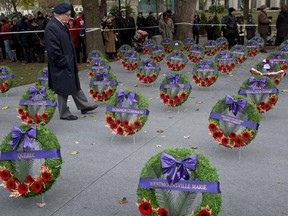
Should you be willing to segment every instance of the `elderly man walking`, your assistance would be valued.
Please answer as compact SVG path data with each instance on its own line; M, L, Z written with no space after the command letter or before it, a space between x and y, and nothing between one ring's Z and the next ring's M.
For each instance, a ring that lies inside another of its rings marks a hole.
M68 95L72 96L78 110L81 110L81 113L84 114L97 108L97 105L91 106L88 102L86 97L81 89L78 74L78 69L76 61L76 53L67 25L70 17L71 11L70 5L65 3L61 3L54 8L54 17L48 23L45 29L45 43L48 54L48 85L57 94L60 119L65 120L78 120L77 116L72 115L67 104Z

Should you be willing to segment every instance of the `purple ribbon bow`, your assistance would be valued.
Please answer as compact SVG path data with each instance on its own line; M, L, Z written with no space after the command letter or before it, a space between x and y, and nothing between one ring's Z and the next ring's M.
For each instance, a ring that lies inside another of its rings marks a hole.
M179 57L181 56L181 52L179 51L174 51L173 54L174 56Z
M169 43L169 39L168 38L164 38L162 41L162 42L167 43Z
M234 51L243 51L244 50L244 46L238 45L237 44L234 48Z
M170 84L177 84L180 78L180 74L176 74L175 76L172 74L168 74L167 77L168 81L169 79Z
M154 62L153 60L144 59L143 62L146 67L152 67Z
M209 60L205 61L201 60L199 61L199 65L202 69L207 68L209 68L211 63L211 61Z
M237 114L240 110L241 109L245 107L247 103L247 100L246 99L234 100L230 95L226 95L226 97L225 104L229 105L229 111L233 111L231 112L236 116Z
M137 102L137 100L135 98L136 93L134 92L133 91L126 94L126 92L122 89L121 88L118 92L118 102L122 104L123 103L125 98L127 98L130 105L132 105L132 104Z
M193 44L194 43L192 39L191 38L187 38L185 42L185 43L189 44Z
M99 55L98 51L93 50L91 53L92 56L95 57L99 57Z
M255 77L252 76L249 78L249 82L252 84L248 87L251 88L254 90L255 90L256 86L260 86L261 88L265 87L266 81L266 76L264 76L259 80L257 81Z
M94 59L93 64L95 66L101 66L103 62L103 60L101 59Z
M6 73L6 67L3 66L1 69L1 72L4 76Z
M199 51L201 50L201 46L197 45L194 45L192 48L192 50Z
M220 52L221 58L229 58L230 56L230 51L224 52L222 51Z
M32 141L29 139L32 138L36 139L36 126L34 125L27 130L23 132L21 129L15 126L13 126L11 133L12 140L8 142L8 144L13 146L13 150L15 151L18 146L21 139L24 134L24 136L23 149L28 147L32 149L33 148L34 148Z
M107 71L102 73L98 71L96 73L96 77L97 81L103 81L104 80L105 82L108 76L108 72Z
M45 67L42 72L43 72L44 76L47 77L48 77L48 68Z
M33 86L30 86L30 88L29 93L33 101L34 100L35 100L36 95L38 94L43 98L46 96L45 91L45 87L40 88L39 90Z
M180 181L180 179L189 180L190 176L188 170L195 170L197 162L197 155L191 155L181 160L177 160L172 156L166 153L162 152L160 159L161 167L166 170L164 170L163 174L167 174L167 180L169 184L173 183L174 184ZM176 172L177 164L180 165Z
M136 56L136 52L131 50L130 50L127 52L128 56L126 57L135 57Z
M213 40L209 40L207 43L208 47L209 46L215 45L215 41Z
M282 45L279 47L281 51L288 51L288 45Z

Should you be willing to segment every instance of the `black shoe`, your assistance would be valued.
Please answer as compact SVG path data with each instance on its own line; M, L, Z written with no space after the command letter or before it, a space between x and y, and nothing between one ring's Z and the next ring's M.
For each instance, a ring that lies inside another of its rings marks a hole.
M79 117L72 115L70 115L66 117L62 117L59 119L64 120L77 120L78 118Z
M81 110L81 114L86 114L86 113L95 109L99 106L95 104L96 105L93 105Z
M267 53L267 50L260 50L261 53Z

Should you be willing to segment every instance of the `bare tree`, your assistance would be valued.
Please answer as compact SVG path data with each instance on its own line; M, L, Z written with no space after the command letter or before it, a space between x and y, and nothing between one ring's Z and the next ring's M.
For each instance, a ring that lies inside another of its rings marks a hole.
M101 0L100 7L99 8L101 17L105 14L107 13L107 1L105 0Z
M246 21L249 13L249 0L243 0L243 16Z
M82 0L82 3L85 16L85 23L86 28L96 28L100 27L101 16L99 8L99 4L98 0ZM103 50L104 47L103 44L101 31L98 29L99 30L91 29L93 30L87 32L87 51L89 52L96 49Z
M197 0L178 0L174 2L175 6L175 15L176 13L175 19L176 23L192 23L195 12ZM188 37L191 37L192 35L192 28L190 25L180 24L181 25L177 25L176 37L178 40L182 40Z

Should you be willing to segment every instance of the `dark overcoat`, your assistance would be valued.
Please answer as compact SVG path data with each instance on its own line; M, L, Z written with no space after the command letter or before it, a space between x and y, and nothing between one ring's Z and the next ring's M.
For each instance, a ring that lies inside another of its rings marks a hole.
M56 94L63 95L72 95L77 92L80 88L80 84L78 74L78 70L77 63L75 58L76 54L74 46L68 28L64 25L58 20L54 16L48 23L45 29L45 45L47 50L48 56L48 85Z
M269 31L269 24L270 22L266 12L264 11L260 11L259 15L258 16L258 33L263 34L267 34Z
M276 25L277 32L277 36L285 38L287 38L288 30L288 13L280 12L277 18Z

